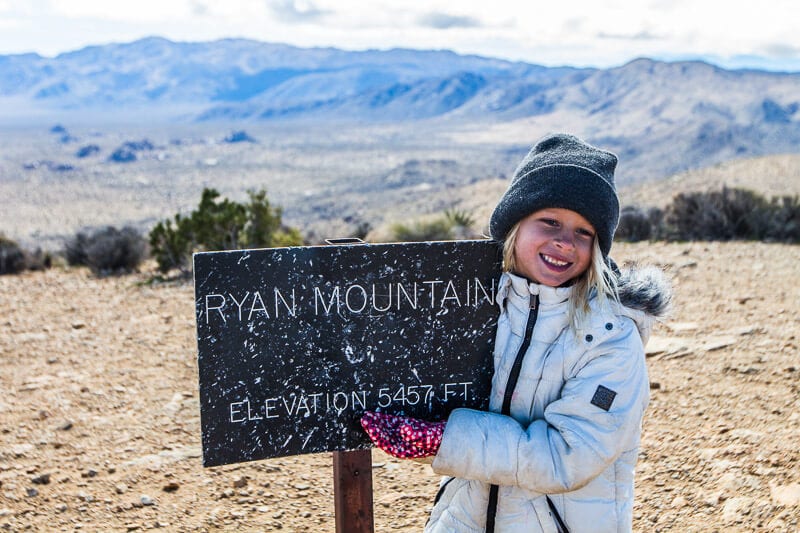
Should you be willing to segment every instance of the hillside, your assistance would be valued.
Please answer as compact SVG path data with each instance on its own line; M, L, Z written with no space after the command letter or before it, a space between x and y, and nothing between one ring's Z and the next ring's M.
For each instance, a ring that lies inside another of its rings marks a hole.
M399 126L412 130L431 122L496 142L525 144L535 133L569 130L619 152L628 163L622 172L627 181L645 181L738 158L781 153L797 153L800 139L800 73L778 73L750 70L726 70L701 62L660 62L644 58L610 69L547 68L539 65L437 51L396 50L351 52L329 48L302 49L285 45L233 39L201 43L176 43L158 37L128 43L89 47L47 59L33 54L0 56L0 115L6 124L47 124L59 121L78 126L193 124L208 122L244 125L264 123L276 128L286 122L300 123L316 133L338 129L340 124Z
M779 155L732 160L706 168L680 173L663 179L623 188L620 194L624 203L642 206L654 206L663 207L677 192L719 190L724 186L750 189L769 197L791 196L800 195L800 154L784 154Z
M283 208L285 222L302 229L313 243L325 238L351 235L359 224L367 222L385 239L387 226L455 208L472 212L479 226L487 222L493 205L508 185L513 169L547 125L533 126L508 139L487 128L449 128L439 123L424 122L415 129L397 125L344 126L329 134L312 131L301 125L275 129L256 123L245 130L253 142L227 142L234 129L216 124L131 128L71 128L52 133L36 128L0 132L0 198L0 231L30 247L58 249L81 228L104 225L133 225L145 233L158 221L196 207L203 187L215 187L225 196L243 201L247 189L266 188L271 201ZM800 158L795 154L744 158L659 180L637 183L629 179L631 162L621 155L617 181L623 203L666 204L676 192L720 185L744 186L768 195L798 192ZM127 162L114 161L120 151L134 158Z

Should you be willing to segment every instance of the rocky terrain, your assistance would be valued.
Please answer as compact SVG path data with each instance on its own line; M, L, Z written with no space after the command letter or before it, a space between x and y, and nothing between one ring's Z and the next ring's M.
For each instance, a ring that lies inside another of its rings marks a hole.
M85 269L58 269L0 277L0 492L0 531L139 531L160 528L170 531L334 531L331 455L326 453L203 469L201 458L193 292L190 284L147 284L151 271L124 277L95 278ZM800 247L758 243L616 244L612 254L621 262L633 260L663 266L676 285L675 310L670 320L658 326L647 348L652 398L645 423L637 479L634 530L645 532L796 532L800 527L800 288L797 282ZM375 531L421 531L439 481L427 466L394 459L373 450Z

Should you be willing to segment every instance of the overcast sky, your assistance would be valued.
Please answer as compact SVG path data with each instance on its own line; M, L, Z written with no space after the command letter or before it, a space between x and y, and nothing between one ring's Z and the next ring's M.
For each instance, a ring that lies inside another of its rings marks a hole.
M735 0L565 0L544 2L535 0L422 0L416 1L374 0L0 0L0 54L31 52L49 56L95 44L130 41L156 35L179 41L205 41L228 37L239 37L304 46L330 46L352 50L397 48L442 49L548 65L615 66L641 56L667 60L701 58L728 67L755 67L800 71L800 2L796 0L767 0L740 2Z

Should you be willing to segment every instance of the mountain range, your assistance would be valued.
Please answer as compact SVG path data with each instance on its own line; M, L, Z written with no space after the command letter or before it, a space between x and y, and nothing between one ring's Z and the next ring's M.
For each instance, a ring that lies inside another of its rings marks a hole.
M412 124L422 121L516 126L509 129L568 129L617 152L629 161L628 170L644 180L741 157L800 152L800 73L780 73L751 70L727 70L702 62L662 62L643 58L609 69L553 67L441 51L391 50L348 51L331 48L304 48L239 39L199 43L178 43L155 37L129 43L94 46L48 58L33 54L0 56L0 119L21 121L63 116L86 122L143 118L151 122L221 122L230 123L308 121L316 125L330 122Z

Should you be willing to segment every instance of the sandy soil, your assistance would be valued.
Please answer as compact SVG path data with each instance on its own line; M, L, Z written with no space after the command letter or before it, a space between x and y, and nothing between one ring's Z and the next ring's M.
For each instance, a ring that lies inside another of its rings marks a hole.
M334 531L331 454L285 458L207 469L202 468L192 286L141 284L151 273L117 278L94 279L86 270L53 270L0 278L0 530L52 530L133 531L158 528L174 531ZM796 532L800 528L800 286L797 281L800 247L750 243L615 244L615 258L661 264L674 280L677 294L674 317L656 330L648 349L652 399L645 426L637 480L635 531L727 532L744 531ZM373 451L375 531L421 531L439 480L426 466L397 460Z

